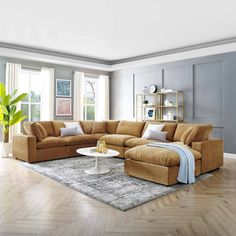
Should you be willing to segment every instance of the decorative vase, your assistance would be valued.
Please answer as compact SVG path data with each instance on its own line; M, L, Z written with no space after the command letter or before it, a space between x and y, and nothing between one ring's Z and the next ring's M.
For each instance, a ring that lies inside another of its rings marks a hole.
M9 157L10 152L11 148L11 143L6 143L4 142L0 145L2 146L1 150L2 148L2 157Z
M144 86L142 89L142 93L146 94L149 93L149 90L147 86Z
M167 98L164 102L165 107L166 106L169 106L170 102Z

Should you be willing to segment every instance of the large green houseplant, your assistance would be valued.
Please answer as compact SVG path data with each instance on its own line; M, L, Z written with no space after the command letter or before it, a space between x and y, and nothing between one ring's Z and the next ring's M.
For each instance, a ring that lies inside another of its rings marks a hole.
M16 90L11 94L7 94L6 91L5 85L2 83L0 83L0 125L2 126L3 130L3 141L2 146L3 152L3 156L9 156L10 148L9 139L9 135L10 127L20 122L26 118L27 117L23 115L23 111L19 110L17 110L17 103L24 99L27 95L27 93L23 93L19 95L17 95L18 90Z

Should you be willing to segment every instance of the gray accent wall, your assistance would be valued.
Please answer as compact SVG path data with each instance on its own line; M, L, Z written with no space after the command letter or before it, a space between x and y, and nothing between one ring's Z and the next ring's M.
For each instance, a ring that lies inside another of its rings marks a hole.
M156 84L167 89L171 88L175 90L183 90L185 97L185 122L196 123L210 123L214 126L212 137L223 138L225 145L225 152L232 153L236 153L236 127L235 123L236 117L236 53L226 53L213 56L209 56L169 63L127 69L116 71L111 74L111 87L110 115L112 119L135 119L133 112L134 106L135 94L140 92L144 86L149 86L152 84ZM133 84L132 81L133 76L135 80Z

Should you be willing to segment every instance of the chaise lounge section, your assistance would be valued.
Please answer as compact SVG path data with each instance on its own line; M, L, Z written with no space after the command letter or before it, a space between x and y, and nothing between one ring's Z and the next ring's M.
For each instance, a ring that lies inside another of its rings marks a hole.
M76 149L83 147L89 147L96 146L97 140L104 140L109 148L119 151L119 158L125 158L125 171L128 175L167 185L171 185L177 183L177 179L180 161L178 154L176 152L162 148L147 146L146 144L156 140L149 140L142 137L149 124L159 124L155 122L115 121L103 121L99 122L87 121L78 121L83 130L84 134L73 136L68 136L62 137L60 128L65 128L64 121L46 121L42 122L24 122L24 135L18 135L13 137L13 156L18 159L26 161L31 163L69 157L78 156ZM180 123L182 124L165 123L162 131L167 132L166 142L171 142L186 146L193 153L195 160L195 176L217 169L223 165L223 141L220 139L209 139L212 128L211 125L196 124ZM188 132L191 128L192 132Z

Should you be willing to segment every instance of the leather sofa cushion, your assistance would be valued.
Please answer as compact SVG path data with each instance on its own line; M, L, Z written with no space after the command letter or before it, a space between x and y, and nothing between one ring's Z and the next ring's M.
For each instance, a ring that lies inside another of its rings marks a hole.
M104 136L105 135L107 135L107 133L97 133L95 134L91 134L91 136L95 138L97 140Z
M23 126L24 130L27 135L34 135L33 132L32 127L31 127L33 123L34 122L23 122Z
M100 122L96 121L98 122L95 121L93 124L93 129L92 134L101 133L106 133L107 125L106 121L98 121Z
M63 137L59 138L66 142L66 144L70 146L84 144L93 144L95 145L97 141L97 139L91 135L88 135L84 134L86 135L70 136Z
M167 149L155 147L147 146L137 146L125 152L125 158L126 158L137 161L150 163L153 164L170 167L168 166L176 166L180 164L180 159L178 155L175 151L172 151ZM193 154L195 158L195 160L197 160L201 159L201 153L192 149L188 148Z
M186 141L190 133L191 133L194 128L195 127L190 127L186 129L181 136L180 141L185 144L186 144Z
M164 127L163 127L162 131L167 132L167 136L166 138L168 141L172 142L174 137L175 131L177 127L177 124L171 123L165 123Z
M57 137L61 135L61 131L60 128L65 128L65 126L64 122L60 121L53 121L52 124L54 131L55 136Z
M165 123L163 129L160 131L167 132L167 137L165 138L169 141L173 141L173 139L177 125L178 124L170 123ZM146 121L142 134L142 136L147 128L148 124L164 124L159 122L154 122L148 121L147 123Z
M100 140L104 140L106 144L111 145L121 146L125 146L125 142L129 139L135 138L135 136L130 135L114 134L109 134L107 135L106 135L100 138Z
M199 125L196 124L184 123L180 123L179 125L178 123L174 136L173 141L180 141L181 139L182 134L190 127L195 127Z
M118 134L122 134L135 136L140 137L142 133L145 123L146 122L136 121L120 121L118 125L116 133Z
M37 142L37 149L43 149L57 147L62 147L67 145L67 142L61 138L57 137L48 137L44 139L40 142Z
M116 134L117 128L120 121L112 120L108 121L107 122L107 133L112 134Z
M212 126L210 125L200 125L202 126L198 126L194 128L188 136L186 140L186 144L191 146L192 142L199 142L204 141L208 139L212 130Z
M131 139L130 139L126 141L125 142L125 146L130 147L130 148L142 145L145 145L155 140L149 140L141 138L133 138Z
M44 139L48 136L47 133L46 129L39 123L36 123L36 125L41 135L42 139Z
M42 134L39 127L39 124L32 122L24 122L23 125L25 131L27 135L31 135L35 136L37 141L41 142L43 139Z
M42 125L45 129L47 133L48 136L55 136L54 130L52 124L52 122L50 121L39 121L38 123Z
M91 134L93 130L93 121L80 121L81 126L85 134Z

